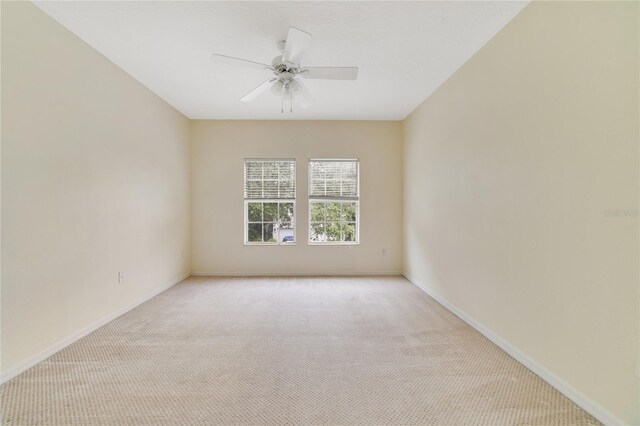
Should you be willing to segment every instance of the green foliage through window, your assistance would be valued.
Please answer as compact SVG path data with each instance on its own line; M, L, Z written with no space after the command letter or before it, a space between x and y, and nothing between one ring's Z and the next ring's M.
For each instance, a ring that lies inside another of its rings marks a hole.
M310 203L310 241L315 242L357 242L357 202L352 201L346 202L335 201L327 202L316 202L314 201Z
M247 242L252 243L277 243L286 244L295 243L294 230L294 202L276 202L246 201L247 217Z

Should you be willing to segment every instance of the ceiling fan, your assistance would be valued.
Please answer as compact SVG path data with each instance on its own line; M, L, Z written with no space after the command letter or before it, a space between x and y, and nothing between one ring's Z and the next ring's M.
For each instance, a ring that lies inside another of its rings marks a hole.
M278 43L281 54L275 57L270 65L220 54L212 54L212 60L216 63L221 63L271 71L274 75L239 100L243 102L251 102L270 89L271 93L281 97L281 112L284 113L284 103L287 99L290 104L290 112L293 112L293 99L296 98L305 109L313 104L313 98L300 78L313 79L348 80L356 80L358 75L358 67L302 67L301 59L311 39L311 34L290 26L287 39Z

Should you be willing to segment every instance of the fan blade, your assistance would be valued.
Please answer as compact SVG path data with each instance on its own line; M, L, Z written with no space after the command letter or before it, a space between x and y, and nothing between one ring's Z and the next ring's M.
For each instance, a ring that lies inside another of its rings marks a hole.
M219 54L213 54L211 58L212 61L217 64L224 64L240 66L258 69L273 69L270 65L265 64L248 60Z
M267 80L250 92L240 99L243 102L250 102L254 100L259 96L268 90L277 79L278 78L272 78Z
M303 69L300 75L304 78L313 79L321 79L344 80L356 80L358 75L359 68L355 67L309 67Z
M294 98L300 101L301 106L306 109L310 107L314 103L314 99L304 84L304 83L298 80L294 80L293 82L295 85L294 94L295 92Z
M310 42L311 34L290 26L283 54L282 60L299 65L302 54L306 49Z

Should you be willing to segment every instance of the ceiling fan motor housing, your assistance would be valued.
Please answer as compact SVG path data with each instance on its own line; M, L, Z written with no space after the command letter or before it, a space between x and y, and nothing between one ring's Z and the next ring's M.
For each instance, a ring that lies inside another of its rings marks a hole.
M285 61L282 60L282 56L276 56L272 61L272 65L275 74L279 76L280 74L287 73L293 74L294 76L300 72L300 68L295 64L291 62Z

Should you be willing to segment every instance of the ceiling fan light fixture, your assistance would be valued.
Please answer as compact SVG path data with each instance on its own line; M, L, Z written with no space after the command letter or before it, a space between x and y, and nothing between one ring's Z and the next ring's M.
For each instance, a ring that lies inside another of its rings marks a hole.
M274 82L272 86L271 87L271 91L274 95L279 96L281 96L284 89L284 84L282 83L283 82L279 80L275 82Z

